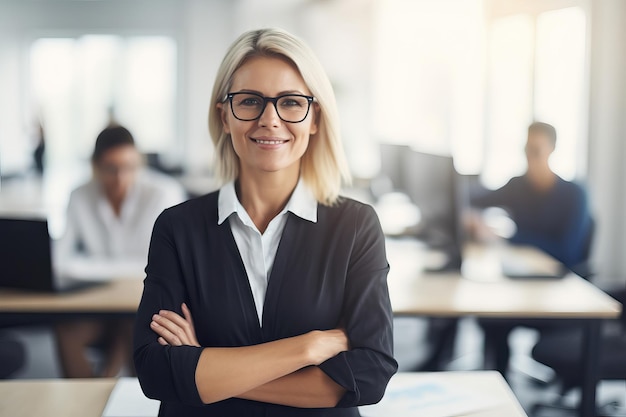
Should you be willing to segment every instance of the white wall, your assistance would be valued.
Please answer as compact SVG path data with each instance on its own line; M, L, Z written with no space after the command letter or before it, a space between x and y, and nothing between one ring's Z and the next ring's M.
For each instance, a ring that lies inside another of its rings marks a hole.
M35 145L30 140L26 131L22 111L22 97L20 93L20 87L22 79L22 73L20 65L21 59L21 51L19 45L19 38L15 33L0 32L0 143L0 172L15 172L30 163L28 151ZM11 148L12 152L8 152L8 146L5 145L13 141ZM3 27L3 22L0 22L0 27ZM0 10L0 16L4 15Z
M181 64L181 81L183 101L181 115L183 126L181 146L185 147L185 162L187 170L192 173L206 171L211 164L211 160L213 153L213 146L208 131L208 113L210 97L217 68L229 44L234 40L233 25L233 8L234 2L217 0L208 1L204 0L187 0L184 12L184 32L180 43L183 60Z
M596 279L601 283L621 283L623 286L626 281L626 148L626 57L624 46L626 39L626 2L619 0L604 0L593 3L592 21L590 125L589 134L589 174L588 183L593 211L597 220L597 231L594 252L594 260L599 273Z

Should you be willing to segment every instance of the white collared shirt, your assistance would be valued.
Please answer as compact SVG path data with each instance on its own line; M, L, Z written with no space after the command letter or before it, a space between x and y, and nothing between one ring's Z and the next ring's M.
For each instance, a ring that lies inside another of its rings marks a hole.
M64 235L55 245L55 266L62 275L77 275L77 271L98 276L112 276L130 275L143 278L153 224L163 209L186 200L184 190L174 179L145 170L139 173L137 179L122 204L119 217L115 214L98 182L92 180L73 191L68 202L66 229Z
M260 325L262 325L262 318L264 302L269 278L279 244L287 219L287 212L291 212L301 218L314 223L317 223L317 201L307 186L300 180L283 210L271 221L264 233L260 232L238 199L235 190L234 182L227 183L220 190L218 200L218 225L230 218L229 223L243 262L254 300ZM231 215L236 212L236 216Z

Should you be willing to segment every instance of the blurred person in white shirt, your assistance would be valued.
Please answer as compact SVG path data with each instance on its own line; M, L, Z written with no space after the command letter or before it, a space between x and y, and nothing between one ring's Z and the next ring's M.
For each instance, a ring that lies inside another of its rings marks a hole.
M181 186L174 180L164 175L151 172L144 168L142 157L130 132L122 126L109 126L98 135L91 161L93 170L92 179L74 190L70 197L67 210L67 223L64 235L55 246L55 258L61 275L85 279L108 279L143 278L151 233L154 222L161 211L184 200L185 194ZM66 377L82 378L98 376L107 377L116 376L124 365L130 365L132 319L79 319L62 323L56 326L57 345L62 368ZM102 369L95 370L86 355L87 348L94 345L103 347L105 352Z

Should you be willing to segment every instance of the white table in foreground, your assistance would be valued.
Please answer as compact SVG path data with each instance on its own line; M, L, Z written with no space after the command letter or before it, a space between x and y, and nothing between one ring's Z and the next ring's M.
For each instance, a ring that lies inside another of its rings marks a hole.
M360 412L365 417L375 416L426 417L528 417L500 373L493 371L471 371L464 372L400 373L395 375L389 385L385 396L379 405L371 407L361 407Z
M83 380L53 379L51 380L12 380L0 381L0 416L23 417L31 416L100 417L116 381L115 379L97 379ZM399 374L402 378L406 376L418 382L443 382L451 386L457 386L462 390L498 399L497 403L494 407L470 414L454 417L527 417L504 380L499 373L490 371L477 371L475 372L456 372Z

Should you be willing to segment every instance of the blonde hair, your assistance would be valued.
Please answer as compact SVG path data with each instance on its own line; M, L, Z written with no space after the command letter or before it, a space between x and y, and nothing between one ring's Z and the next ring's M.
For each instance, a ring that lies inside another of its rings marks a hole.
M239 160L233 147L230 135L224 132L221 116L217 104L223 102L231 87L234 73L250 58L259 56L284 58L295 65L319 106L317 133L312 136L307 149L301 160L301 177L313 193L318 202L327 205L335 204L338 198L342 182L350 183L350 175L340 138L338 111L332 86L323 68L309 47L298 38L281 29L263 29L245 32L230 46L219 68L213 88L209 113L209 129L216 151L216 170L219 177L224 183L236 179L239 174Z

